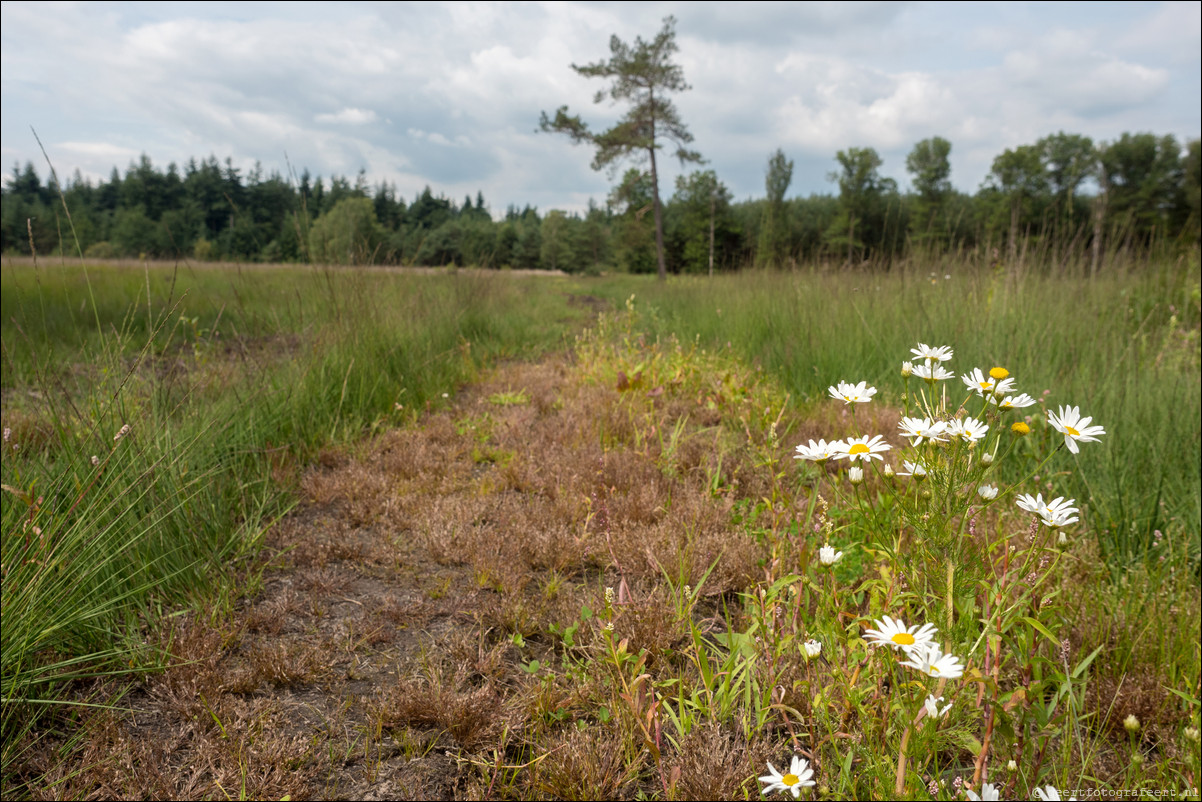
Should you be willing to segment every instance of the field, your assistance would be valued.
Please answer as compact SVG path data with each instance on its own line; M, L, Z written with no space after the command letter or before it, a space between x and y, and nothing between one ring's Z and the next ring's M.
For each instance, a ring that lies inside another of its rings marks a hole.
M3 343L3 773L4 797L759 798L770 761L787 787L808 777L787 767L798 754L813 772L811 796L957 799L988 782L1012 799L1040 789L1171 789L1196 799L1199 779L1199 532L1202 516L1202 294L1196 257L1176 263L1136 264L1088 280L959 265L885 272L751 272L708 279L586 278L471 271L415 273L248 266L4 264L0 278ZM888 617L938 628L939 671L873 636L894 631ZM884 460L794 459L799 444L882 434ZM959 377L975 368L1015 381L1032 405L1010 411L969 390ZM988 423L988 432L914 443L898 425L920 417ZM900 370L919 343L952 348L950 381L925 382ZM1105 431L1073 452L1047 417L1073 405ZM1032 493L1074 500L1076 522L1050 527L1014 502ZM829 386L864 381L878 390L868 404L832 399Z

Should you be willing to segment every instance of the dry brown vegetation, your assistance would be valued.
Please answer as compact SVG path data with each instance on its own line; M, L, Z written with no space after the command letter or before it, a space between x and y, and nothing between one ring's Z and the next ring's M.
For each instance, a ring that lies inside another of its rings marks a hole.
M652 780L648 758L617 711L599 721L598 708L609 695L600 676L569 681L558 669L563 650L587 648L597 635L596 621L582 620L582 608L601 610L606 587L620 587L614 635L648 651L647 665L675 659L688 634L662 579L703 586L711 614L757 576L758 545L728 527L733 490L756 493L764 482L722 420L730 399L682 396L671 388L644 386L642 376L607 382L563 356L536 364L509 364L460 395L451 409L345 452L326 452L301 482L302 503L268 535L270 560L257 591L228 612L178 617L160 637L173 657L170 668L147 678L120 701L124 710L84 715L81 730L68 741L47 737L31 754L23 774L44 775L32 792L46 797L260 797L430 798L492 796L583 798L629 797ZM748 780L763 768L764 749L710 725L687 738L670 760L683 799L755 793ZM115 686L91 691L97 699L114 693Z

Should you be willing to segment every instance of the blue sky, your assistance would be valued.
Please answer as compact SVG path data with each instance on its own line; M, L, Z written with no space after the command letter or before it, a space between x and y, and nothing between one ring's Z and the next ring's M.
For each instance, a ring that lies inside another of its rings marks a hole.
M581 78L569 66L607 59L609 36L652 38L670 13L677 18L678 61L692 89L673 98L708 163L739 199L763 196L766 159L779 147L796 163L789 196L836 191L828 179L838 149L874 146L885 161L882 170L906 188L905 155L922 138L939 135L952 141L952 182L964 191L976 191L998 153L1061 130L1105 141L1139 130L1196 139L1202 130L1202 3L610 3L4 3L0 8L0 143L6 175L13 162L32 161L43 176L48 169L29 128L35 128L60 174L101 178L146 153L157 166L208 156L285 172L285 157L297 169L391 181L407 199L428 186L457 200L480 189L496 215L509 203L580 211L591 197L602 202L613 182L589 168L592 151L536 130L539 113L566 104L597 129L617 120L623 108L591 102L602 81ZM670 195L678 167L667 159L660 189Z

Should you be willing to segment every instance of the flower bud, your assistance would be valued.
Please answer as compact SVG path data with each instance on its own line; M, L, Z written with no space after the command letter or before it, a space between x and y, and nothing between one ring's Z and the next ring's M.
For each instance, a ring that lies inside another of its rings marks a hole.
M1031 431L1029 426L1025 422L1019 421L1011 425L1011 429L1016 435L1021 436L1028 434Z
M908 377L912 375L913 371L913 367L912 362L906 361L902 363L901 370L901 375L904 377Z
M890 464L885 464L883 471L885 477L890 479L894 477L895 473L893 466Z
M984 452L980 457L980 461L982 465L987 466L991 465L994 461L995 458L993 453L989 452Z
M849 481L855 486L863 482L863 469L857 465L849 469L848 476Z
M1128 732L1133 734L1139 731L1141 726L1138 718L1134 714L1130 714L1123 720L1123 726Z
M821 642L813 639L807 639L804 644L804 650L808 659L814 659L820 655L822 646Z

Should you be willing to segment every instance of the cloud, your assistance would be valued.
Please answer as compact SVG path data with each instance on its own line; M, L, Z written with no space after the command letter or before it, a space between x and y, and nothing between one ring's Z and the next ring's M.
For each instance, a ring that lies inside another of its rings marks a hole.
M377 121L377 116L374 111L348 107L334 113L326 113L315 115L314 120L320 123L328 123L352 125L363 125Z
M672 97L700 152L738 197L761 196L766 157L779 146L798 163L791 194L832 191L825 179L838 149L875 146L885 161L883 172L905 182L904 156L918 140L938 134L952 140L953 182L974 190L1000 151L1061 129L1103 139L1137 129L1199 135L1199 4L1102 6L1087 16L1071 5L941 6L884 3L720 4L574 2L537 4L480 3L362 4L280 6L271 4L78 4L69 8L8 2L3 5L2 145L6 158L42 162L27 128L34 123L61 171L104 175L145 151L157 164L210 155L284 170L284 153L294 168L392 181L407 198L427 185L456 197L481 189L497 212L509 203L582 209L588 197L603 198L612 184L588 167L594 152L561 136L535 132L539 114L566 104L597 130L613 125L626 106L592 102L604 81L580 77L570 66L609 58L609 36L652 38L668 14L676 14L680 63L693 90ZM681 168L667 158L660 163L665 196Z

